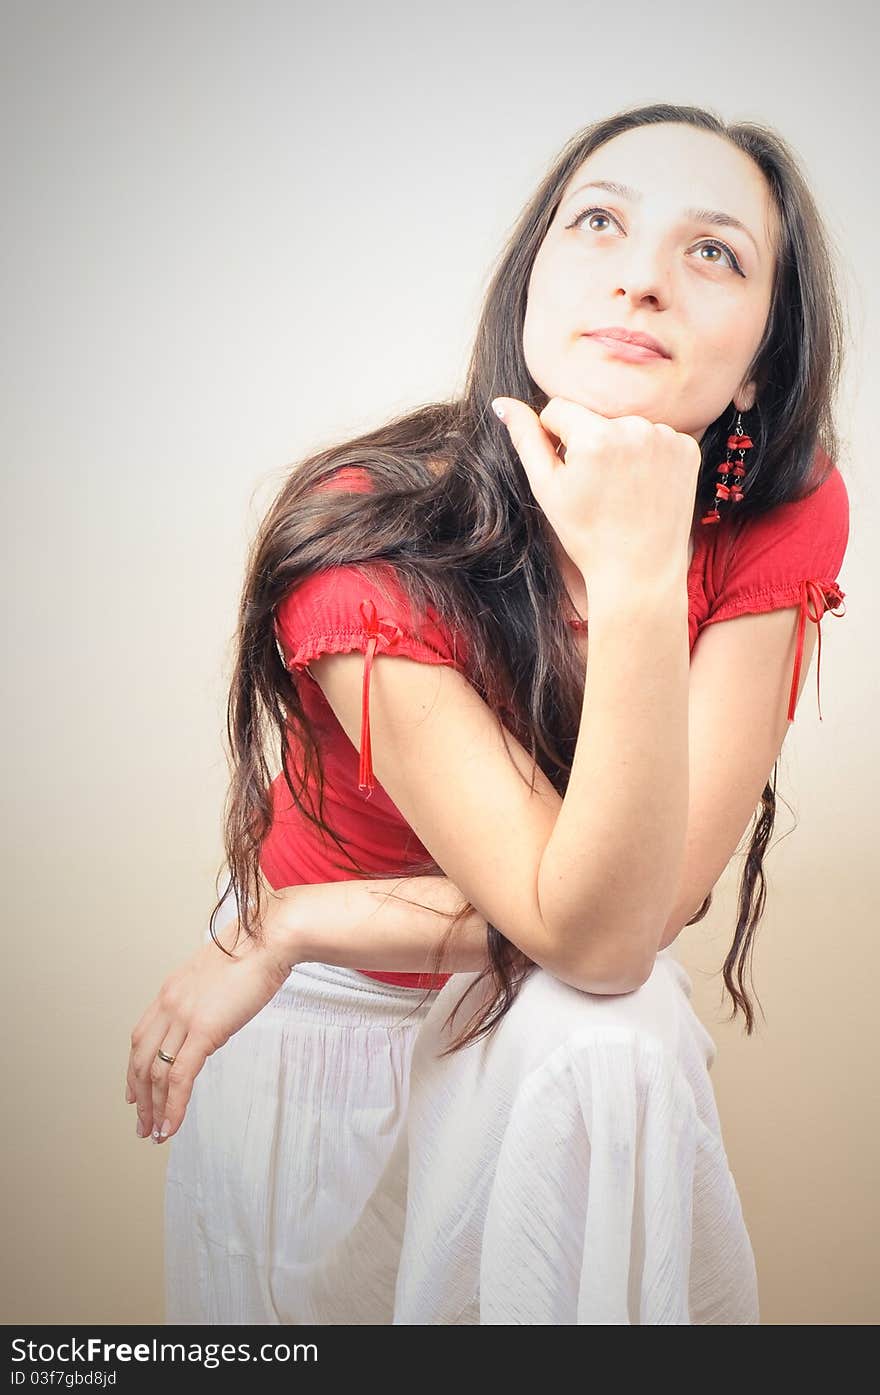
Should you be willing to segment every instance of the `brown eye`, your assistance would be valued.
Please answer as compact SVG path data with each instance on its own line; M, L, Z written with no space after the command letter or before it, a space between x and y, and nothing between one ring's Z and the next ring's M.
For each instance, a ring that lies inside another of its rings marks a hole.
M610 221L610 216L605 209L597 208L589 208L578 214L572 223L568 227L578 227L582 224L584 220L588 219L595 215L603 217Z
M715 241L705 242L700 244L700 250L709 247L714 248L724 253L728 258L731 269L739 271L742 275L738 262L731 249L727 248L725 244ZM710 264L718 264L718 262Z

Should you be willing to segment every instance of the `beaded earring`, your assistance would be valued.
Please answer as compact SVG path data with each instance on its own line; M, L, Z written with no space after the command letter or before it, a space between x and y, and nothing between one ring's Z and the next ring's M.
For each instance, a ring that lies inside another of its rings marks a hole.
M744 462L745 451L753 447L753 440L743 431L742 413L737 411L736 421L732 432L727 438L727 459L717 467L716 496L712 507L701 519L701 524L717 524L722 520L718 510L718 502L729 501L730 507L739 502L743 496L741 482L747 472ZM739 459L734 461L731 454L735 451L739 453Z

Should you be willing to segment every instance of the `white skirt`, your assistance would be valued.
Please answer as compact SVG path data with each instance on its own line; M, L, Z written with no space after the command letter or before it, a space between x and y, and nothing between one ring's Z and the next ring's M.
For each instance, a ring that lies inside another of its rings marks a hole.
M166 1323L753 1325L760 1322L754 1256L727 1161L709 1073L716 1047L690 1006L691 980L667 949L646 983L633 994L584 995L536 968L493 1033L441 1060L438 1056L490 990L477 984L451 1024L445 1021L477 974L456 974L420 1007L421 992L379 983L352 970L317 964L299 964L272 1002L206 1062L196 1081L184 1123L170 1142L166 1189Z
M306 1322L312 1276L318 1261L350 1232L377 1184L405 1117L411 1047L438 990L422 1004L424 992L379 982L355 970L316 963L297 964L275 997L206 1062L197 1076L183 1122L169 1141L165 1191L165 1292L167 1324L285 1324ZM235 902L228 894L214 924L218 932L235 915Z

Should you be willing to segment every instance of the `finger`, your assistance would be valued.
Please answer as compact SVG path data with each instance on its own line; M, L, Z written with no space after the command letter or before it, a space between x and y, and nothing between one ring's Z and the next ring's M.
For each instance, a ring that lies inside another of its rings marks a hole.
M144 1032L149 1029L149 1024L155 1014L155 1004L152 1004L139 1020L131 1034L126 1076L126 1096L127 1102L136 1104L136 1130L139 1136L144 1136L145 1127L142 1117L144 1101L139 1096L138 1062Z
M186 1038L186 1029L176 1028L168 1031L156 1052L150 1068L150 1074L152 1085L152 1124L151 1135L154 1142L159 1142L162 1128L166 1120L166 1102L168 1093L170 1073L179 1053L180 1048ZM173 1058L166 1062L165 1056Z
M130 1104L138 1105L138 1096L134 1064L134 1047L130 1052L127 1071L126 1088L126 1101ZM140 1113L136 1107L136 1128L140 1123ZM142 1127L137 1131L142 1135Z
M556 451L556 444L545 430L537 414L526 404L516 399L503 397L493 399L492 406L507 428L512 443L531 481L536 477L536 473L559 468L561 463Z
M164 1117L160 1131L160 1142L173 1136L180 1127L190 1100L196 1076L201 1070L210 1052L208 1040L196 1032L191 1031L177 1052L173 1067L169 1067L168 1088L164 1109Z
M126 1073L126 1100L129 1104L136 1103L138 1098L137 1089L137 1081L135 1071L135 1058L140 1039L136 1034L138 1029L132 1032L131 1043Z
M149 1093L148 1084L142 1088L138 1080L135 1048L130 1053L127 1077L126 1096L128 1102L136 1105L136 1128L139 1136L144 1137L149 1133L148 1125L150 1116Z
M128 1080L136 1096L137 1129L138 1135L145 1138L150 1136L153 1121L152 1106L152 1081L150 1069L158 1048L168 1033L171 1023L169 1014L160 1010L156 999L132 1033L132 1049L130 1054Z
M544 429L569 446L578 432L601 426L607 426L609 419L578 402L558 396L551 397L539 415L538 419Z

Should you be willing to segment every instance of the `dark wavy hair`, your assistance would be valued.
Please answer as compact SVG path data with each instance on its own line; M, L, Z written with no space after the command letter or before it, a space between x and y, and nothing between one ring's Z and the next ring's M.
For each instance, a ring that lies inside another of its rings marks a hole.
M272 823L269 734L275 742L285 783L299 812L333 841L342 857L335 865L367 879L446 875L433 859L384 874L359 866L323 816L324 783L320 747L277 642L274 615L280 600L308 574L329 567L390 562L418 617L430 604L450 627L467 635L469 679L505 729L512 732L564 797L577 739L587 666L567 623L567 596L551 545L551 531L508 435L488 406L495 395L516 397L540 412L549 400L527 372L522 343L528 281L535 259L571 174L603 143L631 128L658 123L685 123L727 139L753 159L767 179L781 227L766 331L748 372L757 383L757 400L747 424L754 443L735 526L812 491L826 478L838 453L832 406L841 370L843 331L828 236L795 156L775 132L751 123L729 124L702 108L654 103L629 109L588 126L566 144L519 217L490 280L461 396L422 407L311 456L291 468L250 546L239 615L226 725L231 776L224 817L225 865L244 934L261 937L260 851ZM724 982L751 1035L754 1015L743 977L767 892L761 863L776 819L776 765L757 809L742 878L737 925L723 968ZM488 964L466 992L489 975L493 991L444 1055L490 1032L511 1006L534 963L490 923L487 929ZM714 499L716 470L732 420L729 408L704 433L693 526ZM366 493L331 485L342 466L367 470L371 486ZM474 907L466 902L453 918L433 958L433 972L443 973L445 951L459 923ZM701 921L712 903L711 891L688 925ZM312 771L318 795L316 810L307 791ZM828 466L817 484L816 460Z

